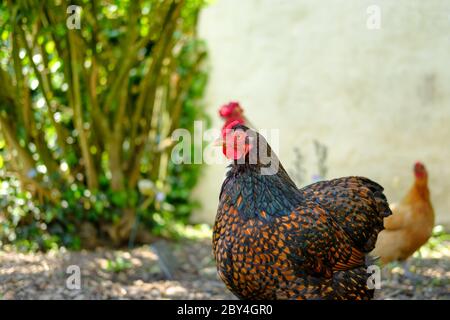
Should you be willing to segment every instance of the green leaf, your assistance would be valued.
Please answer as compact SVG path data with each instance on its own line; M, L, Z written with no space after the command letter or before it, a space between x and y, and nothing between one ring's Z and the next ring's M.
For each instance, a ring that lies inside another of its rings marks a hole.
M111 200L113 204L121 208L123 208L126 206L127 202L127 192L125 191L120 191L116 192L113 192L112 194L112 198Z

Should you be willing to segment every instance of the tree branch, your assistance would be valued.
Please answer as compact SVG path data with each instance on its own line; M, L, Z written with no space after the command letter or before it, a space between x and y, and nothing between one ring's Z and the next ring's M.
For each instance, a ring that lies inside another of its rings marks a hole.
M91 155L88 138L84 126L83 115L81 103L80 88L78 69L80 64L78 60L78 56L76 53L73 30L68 30L68 42L71 61L70 66L70 70L72 87L71 99L70 99L74 112L74 125L78 132L81 150L85 168L86 168L86 176L89 189L94 190L98 189L98 179L94 163Z

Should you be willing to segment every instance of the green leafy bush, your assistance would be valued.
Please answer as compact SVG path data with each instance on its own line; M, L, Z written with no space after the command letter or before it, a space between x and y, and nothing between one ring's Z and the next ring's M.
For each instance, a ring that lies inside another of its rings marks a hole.
M199 204L191 202L190 194L198 179L201 167L192 165L175 165L169 161L172 145L170 135L178 126L192 130L194 120L207 120L200 102L207 80L207 72L204 66L206 46L196 35L197 16L205 3L199 0L85 1L72 2L81 8L80 29L69 29L66 24L68 6L62 1L24 1L0 3L0 168L0 244L12 243L24 250L49 249L62 245L75 249L108 244L119 245L150 241L152 234L171 236L177 233L177 226L186 223L193 208Z

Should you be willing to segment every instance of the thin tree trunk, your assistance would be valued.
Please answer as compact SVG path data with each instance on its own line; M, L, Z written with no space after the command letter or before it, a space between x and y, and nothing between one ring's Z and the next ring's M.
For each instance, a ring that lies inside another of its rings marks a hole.
M90 153L90 148L88 138L84 126L83 113L81 103L78 69L79 65L78 58L75 48L76 45L73 33L73 30L68 31L68 36L71 61L71 73L72 87L71 101L74 112L74 124L79 136L80 146L82 154L84 165L86 169L86 176L89 189L94 190L98 189L98 179L95 166L93 162L93 159Z

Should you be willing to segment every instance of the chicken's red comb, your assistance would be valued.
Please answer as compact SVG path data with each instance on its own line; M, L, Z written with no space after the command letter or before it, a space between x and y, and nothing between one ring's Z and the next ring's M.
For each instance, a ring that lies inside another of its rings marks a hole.
M242 109L240 106L241 105L237 102L233 102L233 101L229 103L222 106L219 110L219 114L221 117L226 118L232 115L233 111L238 107Z

